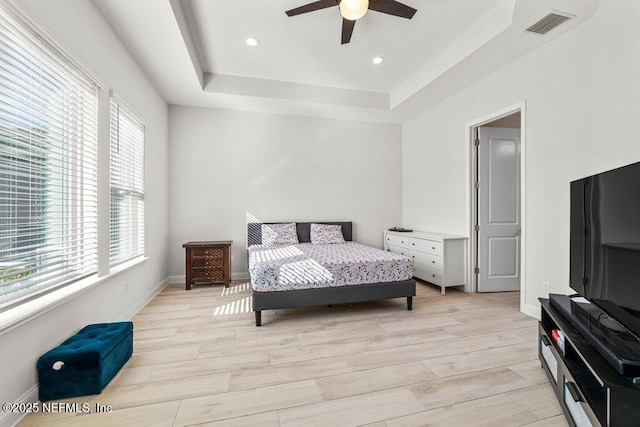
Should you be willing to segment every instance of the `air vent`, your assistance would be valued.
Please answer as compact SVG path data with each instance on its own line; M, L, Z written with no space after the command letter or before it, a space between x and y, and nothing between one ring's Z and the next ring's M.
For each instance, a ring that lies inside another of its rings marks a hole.
M549 13L549 14L525 30L527 31L539 34L545 34L558 26L570 18L569 16L560 15L555 13Z

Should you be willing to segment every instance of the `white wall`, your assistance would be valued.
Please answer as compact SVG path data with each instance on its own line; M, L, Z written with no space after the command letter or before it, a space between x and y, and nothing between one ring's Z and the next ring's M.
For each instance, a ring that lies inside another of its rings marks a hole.
M465 125L520 102L526 101L526 144L525 148L526 188L526 260L526 290L525 301L527 312L539 312L537 298L543 296L541 281L551 282L551 293L569 293L569 182L577 178L640 160L640 3L635 0L602 1L591 20L407 122L403 126L403 225L407 227L469 235L468 164L469 149Z
M107 107L101 111L101 136L108 132L108 93L111 88L141 117L147 126L146 137L146 253L149 259L144 263L107 280L78 297L17 327L0 330L0 364L3 368L0 378L0 402L15 402L25 398L33 398L37 381L36 362L39 356L85 325L93 322L126 320L165 283L167 276L166 262L168 223L167 156L168 152L167 105L133 60L91 2L83 0L21 0L21 4L62 46L94 72L104 85L101 95L101 107ZM103 209L100 219L101 236L108 236L109 207L108 172L108 153L107 138L101 140L99 205ZM108 240L99 241L101 258L108 257ZM0 416L0 425L13 420ZM124 289L125 282L129 284L127 295Z
M169 271L171 276L184 276L184 251L182 244L190 240L232 240L232 273L236 278L246 273L246 241L245 220L247 212L262 221L354 221L354 240L382 248L382 230L401 221L401 126L225 110L171 106L169 112L170 134L170 224Z

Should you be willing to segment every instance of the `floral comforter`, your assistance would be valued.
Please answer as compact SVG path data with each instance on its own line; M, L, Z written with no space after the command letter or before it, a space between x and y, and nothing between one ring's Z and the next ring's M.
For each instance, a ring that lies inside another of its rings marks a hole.
M410 258L353 242L344 243L316 245L309 243L265 247L257 246L249 247L249 270L253 289L262 292L344 286L371 283L402 281L410 279L415 271Z

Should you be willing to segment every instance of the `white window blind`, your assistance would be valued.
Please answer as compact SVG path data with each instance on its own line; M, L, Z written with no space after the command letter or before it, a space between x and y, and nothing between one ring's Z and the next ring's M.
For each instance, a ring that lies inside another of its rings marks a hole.
M75 281L97 271L97 172L98 84L50 43L41 37L18 17L0 6L0 308L29 295Z
M111 97L111 113L110 136L111 145L110 210L110 257L111 265L116 264L144 255L144 146L145 126L133 113L116 98Z

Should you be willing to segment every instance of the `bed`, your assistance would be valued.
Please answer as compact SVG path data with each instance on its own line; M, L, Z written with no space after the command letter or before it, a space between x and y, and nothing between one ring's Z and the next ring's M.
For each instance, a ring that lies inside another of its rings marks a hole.
M269 310L352 303L397 298L407 298L407 309L412 310L412 299L416 292L412 261L406 257L355 243L352 239L352 222L296 222L295 227L298 243L279 244L267 243L268 237L262 232L278 226L291 223L247 223L247 259L251 280L252 304L256 326L261 326L263 310ZM311 243L311 224L320 224L340 227L345 244L326 244L320 245Z

